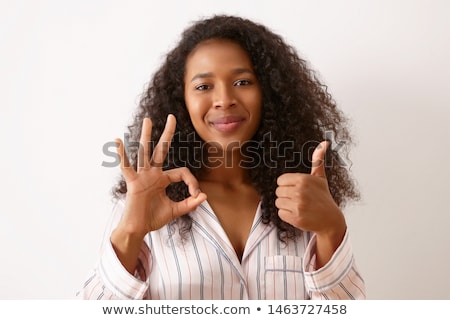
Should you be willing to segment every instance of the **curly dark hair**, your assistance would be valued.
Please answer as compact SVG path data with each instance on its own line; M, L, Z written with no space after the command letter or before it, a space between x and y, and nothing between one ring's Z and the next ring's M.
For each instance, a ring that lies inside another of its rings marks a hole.
M172 142L165 169L187 166L197 179L204 168L202 158L202 150L198 147L202 140L196 133L190 119L184 100L184 76L187 57L198 44L208 39L225 39L239 44L249 55L262 91L262 117L260 125L254 137L243 151L250 150L246 158L247 170L250 179L261 196L262 215L264 223L272 222L277 226L279 238L294 237L301 233L292 226L282 221L278 216L275 200L276 179L282 174L288 172L310 173L311 169L311 156L314 149L322 140L329 138L345 142L345 147L339 142L339 148L333 148L333 143L327 150L325 166L330 192L337 204L342 207L350 200L355 200L360 197L353 179L350 176L348 163L343 160L348 158L349 147L352 141L348 128L348 120L340 110L317 74L304 59L300 58L295 48L287 44L281 37L262 25L241 17L217 15L195 22L182 33L181 39L176 47L168 53L164 62L154 75L146 90L142 96L133 121L128 127L131 140L139 141L143 118L150 117L153 123L152 142L156 143L162 134L168 114L174 114L177 120L176 134ZM167 189L168 196L176 202L190 196L183 182L170 185ZM127 193L126 181L122 176L112 192L117 198ZM136 169L137 157L137 147L127 149L132 166ZM182 216L183 230L189 229L191 224L190 216Z

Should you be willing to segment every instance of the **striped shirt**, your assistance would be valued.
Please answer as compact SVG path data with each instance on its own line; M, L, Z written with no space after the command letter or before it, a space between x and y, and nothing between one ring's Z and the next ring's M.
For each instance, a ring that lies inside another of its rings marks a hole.
M121 199L115 204L110 225L105 234L106 236L98 263L88 276L83 288L78 294L81 299L163 299L167 300L184 299L194 300L235 299L365 299L365 283L356 268L348 232L329 262L318 270L314 270L316 237L308 232L303 232L299 238L282 243L278 238L276 226L262 222L260 205L257 210L241 261L240 262L226 234L209 204L206 200L194 211L190 213L192 220L192 227L187 236L181 237L176 229L168 225L147 235L142 244L137 268L134 276L127 272L118 259L109 240L110 233L117 224L124 209L124 203Z

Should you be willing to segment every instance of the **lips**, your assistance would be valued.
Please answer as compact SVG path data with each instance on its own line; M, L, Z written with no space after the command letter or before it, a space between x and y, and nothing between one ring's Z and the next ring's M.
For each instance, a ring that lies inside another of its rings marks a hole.
M227 116L219 117L214 119L209 123L217 130L223 132L230 132L235 130L243 123L244 119L243 117L239 116L229 115L231 116Z

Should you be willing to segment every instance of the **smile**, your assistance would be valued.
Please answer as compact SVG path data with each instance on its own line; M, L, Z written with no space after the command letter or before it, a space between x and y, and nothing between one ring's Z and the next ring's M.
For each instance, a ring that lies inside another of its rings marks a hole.
M244 122L244 118L239 116L224 116L226 117L221 117L213 120L209 123L217 130L223 132L230 132L235 130Z

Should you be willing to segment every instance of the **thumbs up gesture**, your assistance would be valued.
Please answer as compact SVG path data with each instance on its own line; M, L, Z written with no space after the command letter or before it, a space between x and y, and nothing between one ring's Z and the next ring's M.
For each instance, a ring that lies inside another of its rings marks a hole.
M312 156L312 169L310 174L298 173L290 173L282 174L277 180L276 199L275 204L278 209L279 217L284 221L301 230L313 232L317 234L317 249L326 248L321 253L317 252L317 262L319 267L327 262L341 242L344 236L346 229L346 223L342 212L334 200L329 190L325 169L324 161L326 152L329 142L323 141L315 149Z

